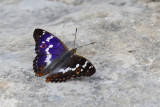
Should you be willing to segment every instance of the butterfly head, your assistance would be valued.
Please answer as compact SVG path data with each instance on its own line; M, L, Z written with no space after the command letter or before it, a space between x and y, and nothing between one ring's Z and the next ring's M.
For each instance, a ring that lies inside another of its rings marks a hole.
M71 53L73 56L76 52L77 48L73 48L71 51Z

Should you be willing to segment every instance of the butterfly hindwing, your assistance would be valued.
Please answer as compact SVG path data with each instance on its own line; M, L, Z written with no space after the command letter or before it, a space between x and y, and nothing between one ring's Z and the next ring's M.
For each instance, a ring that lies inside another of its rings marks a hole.
M45 67L51 63L51 61L52 61L59 57L59 55L55 55L51 54L53 55L49 54L51 55L37 55L34 60L33 63L33 67L34 71L36 74L36 76L42 76L45 74L41 72Z
M67 51L68 51L68 50L64 43L55 36L52 34L44 30L40 29L35 29L33 36L35 40L36 44L36 46L35 50L37 55L34 60L33 63L33 67L34 71L36 74L37 75L42 76L41 71L54 60L58 58L59 56Z
M94 74L96 72L95 68L91 63L90 61L83 57L78 55L73 55L71 59L69 64L65 67L60 69L57 73L53 73L49 74L47 78L46 79L47 82L60 82L65 81L70 78L72 77L76 78L74 77L89 76L90 76Z

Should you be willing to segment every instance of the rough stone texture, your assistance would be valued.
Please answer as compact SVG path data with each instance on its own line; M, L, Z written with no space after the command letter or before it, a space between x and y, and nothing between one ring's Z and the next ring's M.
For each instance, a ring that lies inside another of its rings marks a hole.
M1 0L0 3L0 60L1 67L0 78L0 107L34 107L36 106L41 107L134 107L156 107L160 106L160 54L159 56L160 48L160 4L159 0L81 0ZM35 56L34 48L33 32L35 28L42 28L57 35L71 50L73 44L75 28L78 27L77 42L77 47L94 41L98 42L94 45L88 46L78 50L78 54L86 57L95 65L97 72L91 78L82 78L74 80L70 80L64 83L45 83L45 77L35 77L32 68L32 62Z

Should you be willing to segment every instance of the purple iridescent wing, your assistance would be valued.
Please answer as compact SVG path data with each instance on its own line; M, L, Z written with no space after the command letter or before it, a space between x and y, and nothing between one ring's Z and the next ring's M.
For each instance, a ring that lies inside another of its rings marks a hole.
M67 48L65 45L62 41L52 34L44 30L40 29L35 29L33 36L35 40L36 44L36 46L35 50L38 55L54 54L61 54L69 50Z
M34 71L36 74L37 75L42 76L41 73L42 70L53 61L56 59L65 52L68 51L67 47L65 45L62 41L52 34L44 30L40 29L35 29L33 36L36 43L35 48L36 46L35 50L37 55L34 60L33 63L33 67Z

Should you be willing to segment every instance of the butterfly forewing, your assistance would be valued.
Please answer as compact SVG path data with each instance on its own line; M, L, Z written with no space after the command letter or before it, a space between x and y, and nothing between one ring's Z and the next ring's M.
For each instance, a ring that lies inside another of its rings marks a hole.
M89 76L90 76L94 74L96 71L95 67L92 65L90 61L85 58L81 56L75 55L73 55L68 65L68 66L65 67L60 69L58 72L59 73L53 73L55 72L50 73L46 79L47 82L60 82L65 81L70 78L72 77L76 78L74 77Z
M75 66L76 66L76 69L74 73L73 71L73 76L77 76L75 77L82 76L89 76L93 75L96 71L94 66L93 65L90 61L83 57L78 55L74 55L72 61L73 59L72 67ZM75 64L76 63L78 64Z
M53 54L61 54L65 52L66 51L68 51L67 47L65 45L62 41L52 34L44 30L40 29L35 29L33 36L35 40L36 43L35 50L38 55Z

